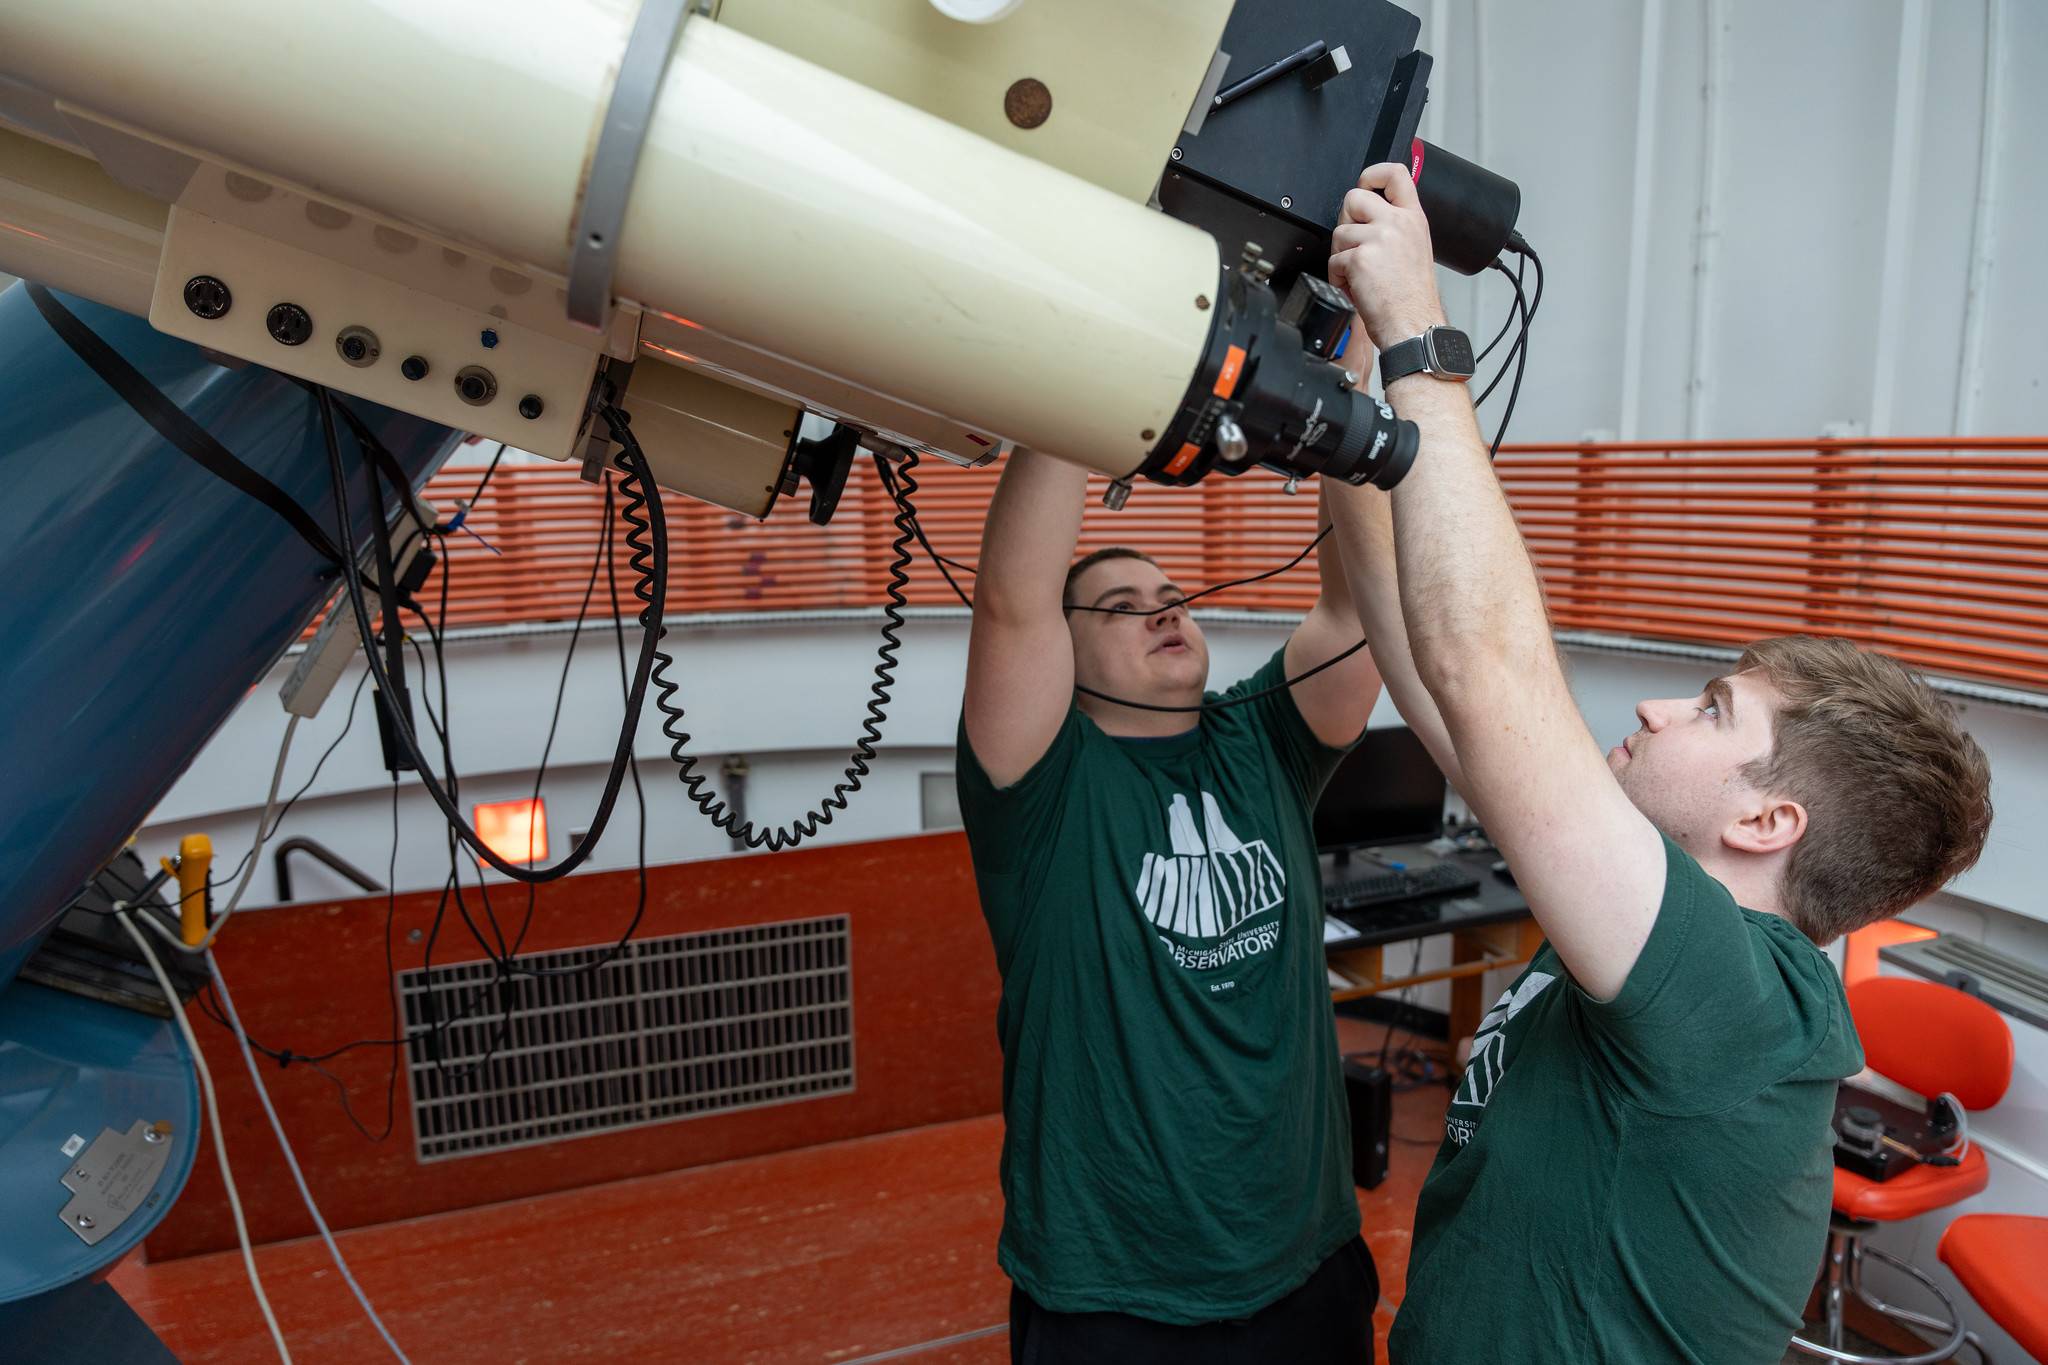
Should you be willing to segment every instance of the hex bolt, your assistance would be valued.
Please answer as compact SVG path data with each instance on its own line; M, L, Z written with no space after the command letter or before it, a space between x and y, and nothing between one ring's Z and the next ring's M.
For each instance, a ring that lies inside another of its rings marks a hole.
M227 314L232 304L231 292L222 280L210 275L197 275L188 280L183 291L184 303L194 315L205 320L215 320Z
M312 320L304 308L294 303L278 303L270 309L266 318L266 327L273 339L284 345L293 346L301 345L310 338L313 330Z

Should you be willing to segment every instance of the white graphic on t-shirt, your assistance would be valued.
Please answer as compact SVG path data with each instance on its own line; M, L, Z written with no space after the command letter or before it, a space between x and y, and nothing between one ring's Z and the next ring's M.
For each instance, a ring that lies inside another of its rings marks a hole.
M1485 1016L1473 1041L1470 1059L1452 1104L1484 1109L1505 1067L1505 1040L1507 1024L1557 979L1553 974L1531 971L1520 983L1502 995L1493 1009ZM1476 1126L1473 1120L1450 1118L1447 1122L1447 1130L1452 1139L1461 1145L1469 1139Z
M1228 934L1247 919L1279 906L1285 898L1286 878L1280 862L1264 839L1243 842L1227 824L1213 795L1201 791L1203 827L1198 831L1187 796L1174 794L1166 809L1171 853L1146 853L1136 886L1136 898L1145 916L1160 928L1186 938L1215 940Z

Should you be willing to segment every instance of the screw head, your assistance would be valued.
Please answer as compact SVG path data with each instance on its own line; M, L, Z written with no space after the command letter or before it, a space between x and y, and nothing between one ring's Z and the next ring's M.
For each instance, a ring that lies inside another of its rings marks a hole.
M538 395L528 394L519 399L518 410L523 419L532 420L539 418L544 410L544 402Z
M404 378L410 381L422 380L429 372L429 363L423 358L414 354L401 362L400 370Z
M231 292L221 279L208 275L197 275L188 280L183 291L184 303L194 315L205 320L214 320L223 316L230 310L232 303Z
M266 328L273 339L284 345L293 346L301 345L310 338L313 328L311 318L304 308L294 303L287 302L272 306L266 317Z
M1280 200L1280 204L1283 209L1291 209L1293 201L1290 196L1283 195Z
M1210 301L1206 295L1198 295L1195 301L1195 305L1198 310L1205 311L1211 307Z
M1156 433L1154 429L1148 428L1141 431L1141 440L1150 442L1156 439Z
M1184 155L1182 147L1174 147L1170 153L1170 159L1175 162L1183 160Z
M97 1225L91 1216L82 1213L73 1216L77 1226L83 1229L90 1229Z
M1049 89L1040 79L1025 77L1014 82L1004 93L1004 115L1016 127L1027 130L1041 126L1049 117L1053 102Z

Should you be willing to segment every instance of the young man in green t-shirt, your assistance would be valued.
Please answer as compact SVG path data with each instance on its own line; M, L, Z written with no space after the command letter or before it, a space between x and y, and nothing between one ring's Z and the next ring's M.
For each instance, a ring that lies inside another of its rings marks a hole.
M1130 549L1098 552L1072 564L1087 489L1084 470L1022 450L1011 456L988 514L976 587L958 762L959 799L1002 983L997 1022L1004 1058L1003 1230L997 1256L1012 1280L1011 1350L1014 1361L1193 1365L1277 1361L1351 1365L1370 1360L1378 1278L1360 1236L1345 1105L1322 947L1323 902L1310 813L1324 781L1364 728L1380 685L1365 651L1289 689L1276 684L1357 644L1361 629L1333 553L1321 556L1322 596L1279 653L1220 699L1244 704L1203 709L1208 648L1177 587L1154 561ZM1340 524L1363 511L1357 488L1327 489L1324 512Z
M1405 1295L1389 1347L1396 1362L1722 1362L1749 1365L1778 1360L1795 1328L1824 1248L1830 1203L1832 1106L1838 1082L1863 1064L1839 978L1820 946L1929 894L1976 860L1990 822L1987 763L1946 704L1894 661L1841 642L1798 637L1760 642L1695 698L1641 703L1638 729L1602 758L1567 687L1530 559L1491 467L1464 385L1423 371L1395 378L1385 398L1421 431L1421 454L1403 483L1336 535L1388 690L1502 851L1549 942L1484 1021L1447 1114L1445 1139L1419 1200ZM1346 200L1329 274L1354 300L1373 345L1383 351L1442 323L1427 223L1405 167L1370 167Z

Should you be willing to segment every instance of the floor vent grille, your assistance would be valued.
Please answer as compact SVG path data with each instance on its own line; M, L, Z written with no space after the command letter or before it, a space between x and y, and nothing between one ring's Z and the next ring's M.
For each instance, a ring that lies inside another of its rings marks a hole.
M407 1034L407 1066L418 1158L425 1163L853 1090L854 1074L848 918L843 915L637 940L606 965L576 974L513 978L510 1005L495 996L489 961L401 972L398 983ZM609 945L521 956L527 967L552 971L580 967L602 958Z

